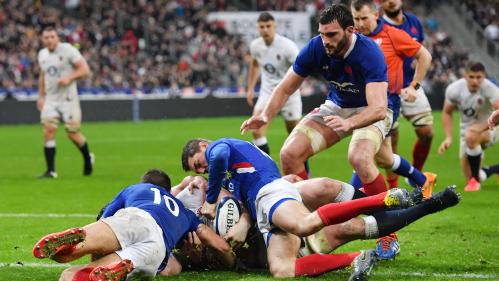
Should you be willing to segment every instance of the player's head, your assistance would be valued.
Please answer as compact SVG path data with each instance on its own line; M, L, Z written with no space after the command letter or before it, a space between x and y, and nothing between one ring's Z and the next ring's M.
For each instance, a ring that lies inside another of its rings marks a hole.
M351 4L351 9L355 26L361 34L367 35L371 33L376 29L377 25L377 20L379 15L375 4L373 0L353 0Z
M206 149L210 142L209 140L198 138L194 139L190 139L185 145L183 149L181 160L182 160L182 166L185 171L193 171L199 174L206 173L208 172L208 163L206 159L205 154Z
M42 42L45 48L46 47L49 51L53 51L56 47L59 42L59 37L56 30L53 26L46 26L43 30L41 36Z
M274 17L268 12L262 12L259 16L257 20L257 24L260 36L267 42L271 42L274 38L276 31L276 27Z
M467 85L470 92L474 92L478 91L482 83L486 76L486 71L485 67L482 63L474 61L470 61L466 66L465 73L464 77L467 82Z
M171 181L169 176L163 171L159 169L150 169L142 176L141 181L143 183L148 183L153 184L157 186L162 187L167 191L170 192L171 188Z
M354 24L351 12L345 5L332 5L321 11L319 18L319 32L327 54L330 56L340 56L345 53L349 46L351 36L354 31Z
M381 2L381 6L384 13L390 18L394 18L399 15L402 11L402 0L382 0Z

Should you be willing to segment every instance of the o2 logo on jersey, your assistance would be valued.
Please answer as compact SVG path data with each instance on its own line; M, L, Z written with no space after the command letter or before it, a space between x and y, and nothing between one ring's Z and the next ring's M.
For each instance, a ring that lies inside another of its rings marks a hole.
M463 110L464 115L468 117L471 117L475 115L476 111L473 108L469 107L471 108L467 108Z
M54 66L50 66L47 70L47 74L50 76L55 76L58 74L58 70L57 67Z
M276 68L271 64L268 63L263 66L263 67L265 70L267 72L271 74L275 74L276 70Z
M164 203L167 208L171 213L173 216L177 217L179 214L179 207L176 201L170 197L163 195ZM154 199L153 203L159 205L160 205L162 200L161 195L159 189L155 188L150 188L150 190L154 192Z

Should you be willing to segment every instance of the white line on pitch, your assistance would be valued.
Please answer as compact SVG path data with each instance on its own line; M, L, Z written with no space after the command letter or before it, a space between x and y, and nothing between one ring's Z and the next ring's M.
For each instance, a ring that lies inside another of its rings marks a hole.
M71 214L67 214L47 213L43 214L43 213L39 214L33 213L0 213L0 217L24 218L94 218L97 216L94 214L77 214L79 213Z
M70 264L66 264L50 263L52 264L46 263L34 263L30 262L14 263L1 263L0 261L0 267L26 267L45 268L65 268L71 266Z

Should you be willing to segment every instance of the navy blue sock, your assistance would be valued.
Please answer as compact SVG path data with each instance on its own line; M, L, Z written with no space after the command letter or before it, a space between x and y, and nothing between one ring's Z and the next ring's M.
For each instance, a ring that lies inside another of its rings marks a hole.
M482 167L482 168L486 174L487 178L494 174L499 174L499 165L492 165L494 166Z
M394 163L392 167L392 171L399 175L403 176L407 178L413 183L420 187L421 187L425 184L426 180L426 178L422 172L415 168L406 160L400 156L396 154L394 154Z
M356 171L354 171L351 178L350 183L355 189L358 189L362 187L362 183Z

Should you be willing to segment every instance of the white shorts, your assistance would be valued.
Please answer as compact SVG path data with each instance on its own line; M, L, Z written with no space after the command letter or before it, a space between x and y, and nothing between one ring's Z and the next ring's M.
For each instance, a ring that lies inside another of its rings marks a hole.
M156 276L158 270L166 256L166 249L163 237L163 232L152 216L145 211L134 207L127 208L118 210L113 216L102 219L114 232L122 248L115 253L122 259L130 259L133 263L134 269L127 279L133 276Z
M49 123L56 127L61 119L65 123L65 127L70 131L78 131L80 127L81 121L81 111L80 104L78 99L74 99L69 101L52 101L46 100L43 107L41 114L41 123Z
M415 102L408 102L401 98L401 114L405 116L412 116L432 111L429 101L422 87L421 87L415 92L417 93Z
M488 130L489 134L489 142L487 142L483 148L487 148L493 145L499 141L499 126L496 126L494 130ZM465 139L465 133L461 131L460 138L460 142L459 157L461 157L459 158L466 157L466 147L467 147Z
M326 124L323 119L323 117L331 115L335 115L345 119L350 117L361 112L365 107L353 108L342 108L337 105L333 102L327 99L324 104L314 110L304 117L325 125ZM388 109L386 115L385 119L376 122L371 125L375 126L379 130L384 137L388 135L392 126L393 118L393 113L391 109ZM342 139L348 135L337 133Z
M281 110L281 114L286 121L296 121L301 119L302 115L302 103L301 96L299 90L289 97L289 98ZM270 99L272 93L267 93L260 90L260 94L256 103L254 109L259 111L263 111L263 110Z
M279 205L288 200L294 200L302 202L301 196L295 186L289 182L283 179L277 179L261 188L257 195L255 204L256 208L257 221L258 227L263 236L265 242L268 243L269 235L273 230L278 229L272 222L272 215Z

